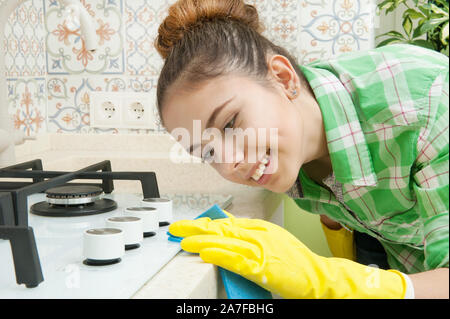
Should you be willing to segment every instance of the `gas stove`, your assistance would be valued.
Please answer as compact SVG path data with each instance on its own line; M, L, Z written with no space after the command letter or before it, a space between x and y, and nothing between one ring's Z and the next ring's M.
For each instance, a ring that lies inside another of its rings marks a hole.
M232 195L198 194L160 194L155 172L112 172L110 161L104 161L73 172L51 171L43 171L42 160L34 160L0 169L0 177L8 180L0 182L0 240L0 254L2 261L0 265L0 298L129 298L181 250L178 243L169 241L167 237L168 222L160 223L155 235L144 238L138 248L126 251L118 263L96 266L85 263L83 253L83 232L89 229L105 227L105 220L111 217L123 216L126 208L140 206L144 199L153 198L161 198L170 199L173 204L173 220L194 218L216 203L224 210L232 201ZM142 184L142 193L114 192L113 180L136 180ZM100 183L76 183L72 181L86 180L100 180Z

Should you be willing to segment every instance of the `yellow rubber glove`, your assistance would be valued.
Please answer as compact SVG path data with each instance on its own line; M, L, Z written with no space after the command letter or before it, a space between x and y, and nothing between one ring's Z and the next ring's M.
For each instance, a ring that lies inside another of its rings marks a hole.
M321 222L322 228L324 232L329 248L333 256L336 257L344 258L355 261L356 259L356 248L354 243L354 239L353 232L348 230L344 227L342 227L338 230L331 229Z
M322 257L312 252L293 235L281 227L272 223L257 219L233 218L230 213L230 218L212 220L207 217L194 220L184 220L176 222L170 225L169 232L176 236L185 237L181 242L181 247L186 251L199 254L205 262L211 263L241 275L270 291L279 295L284 298L404 298L407 286L407 282L400 272L393 270L386 270L365 266L347 259Z

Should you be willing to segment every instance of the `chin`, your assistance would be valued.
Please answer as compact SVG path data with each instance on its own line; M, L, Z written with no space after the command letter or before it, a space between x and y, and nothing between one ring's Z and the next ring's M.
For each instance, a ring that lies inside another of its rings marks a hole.
M278 170L274 173L272 175L268 181L264 184L258 184L256 181L252 181L258 185L251 184L256 187L261 187L266 189L275 193L284 193L290 189L294 184L296 180L296 178L289 178L280 173L280 169L278 167Z
M271 187L269 188L271 189L267 188L273 192L278 193L284 193L288 191L291 187L292 186L287 187L283 187L277 186L279 187Z
M269 180L267 184L263 185L260 185L260 187L262 187L266 189L275 193L284 193L286 186L281 184L277 175L275 175L273 180ZM289 186L286 190L287 190L290 188Z
M282 181L282 183L280 183L276 186L278 187L272 187L276 189L277 190L273 190L274 192L281 193L285 193L293 187L296 182L296 177L288 180L287 178Z

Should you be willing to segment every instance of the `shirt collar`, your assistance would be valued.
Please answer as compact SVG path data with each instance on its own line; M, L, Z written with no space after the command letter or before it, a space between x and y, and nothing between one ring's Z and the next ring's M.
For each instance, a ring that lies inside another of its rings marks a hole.
M342 183L348 183L358 186L373 186L377 184L376 174L374 172L372 158L367 145L364 133L361 127L357 112L351 96L348 90L335 74L328 70L329 64L324 61L325 65L307 66L300 66L312 89L316 98L322 113L326 135L327 143L333 170L336 180Z

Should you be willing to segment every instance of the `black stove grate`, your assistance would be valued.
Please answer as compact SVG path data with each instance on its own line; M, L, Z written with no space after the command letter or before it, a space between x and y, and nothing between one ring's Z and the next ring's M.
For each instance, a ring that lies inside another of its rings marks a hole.
M8 178L8 181L0 181L0 239L10 240L16 275L17 284L24 284L29 288L38 286L44 279L32 227L28 227L28 196L37 193L42 193L51 188L68 185L88 185L100 187L106 195L114 190L113 180L136 180L141 182L143 198L160 197L156 176L155 172L112 172L110 161L106 160L86 167L74 172L52 171L44 171L41 159L37 159L3 168L0 168L0 178ZM82 179L101 180L101 183L74 183L70 181ZM29 182L9 180L16 178L33 180Z
M46 201L40 202L35 204L30 207L30 212L36 215L42 216L53 217L71 217L84 216L98 214L108 212L113 210L117 208L117 203L113 200L104 198L88 204L78 205L58 205L50 204Z

